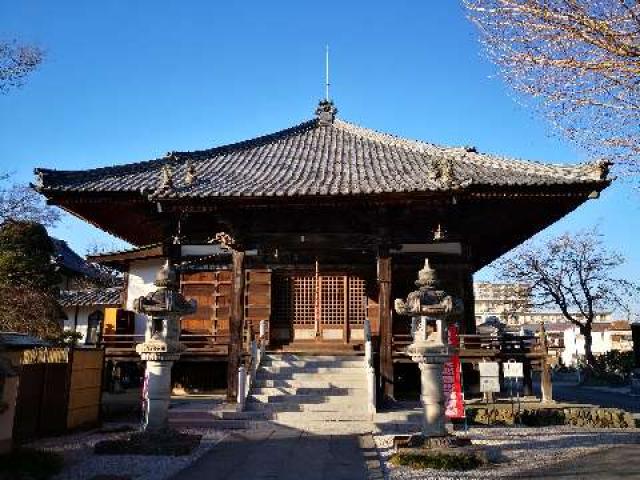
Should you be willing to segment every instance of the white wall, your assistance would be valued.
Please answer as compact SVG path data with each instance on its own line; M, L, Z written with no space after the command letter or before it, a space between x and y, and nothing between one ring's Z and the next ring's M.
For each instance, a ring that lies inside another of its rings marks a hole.
M131 263L129 269L126 309L133 311L133 306L136 299L149 293L156 290L154 283L156 274L162 267L167 259L161 258L139 260ZM136 314L135 323L135 334L145 334L147 323L147 315Z
M80 333L83 336L77 342L78 345L84 345L86 341L87 330L88 326L88 316L92 313L98 310L104 314L104 310L105 306L99 305L97 306L84 306L78 307L77 312L78 314L77 319L76 332ZM65 330L74 330L76 311L76 307L63 308L67 317L64 321L63 326Z

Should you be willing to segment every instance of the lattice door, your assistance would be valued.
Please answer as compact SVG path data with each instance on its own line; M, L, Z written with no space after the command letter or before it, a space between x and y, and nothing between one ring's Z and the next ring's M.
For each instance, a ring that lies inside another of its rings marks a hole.
M357 276L341 275L320 275L306 274L304 275L279 276L274 279L273 325L281 339L294 337L298 340L322 339L327 340L348 340L351 331L358 330L357 338L360 340L366 314L365 309L366 282Z

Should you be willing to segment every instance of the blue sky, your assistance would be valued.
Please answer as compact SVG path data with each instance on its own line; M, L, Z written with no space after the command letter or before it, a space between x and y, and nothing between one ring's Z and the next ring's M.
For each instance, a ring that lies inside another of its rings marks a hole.
M31 181L34 166L79 169L151 159L171 150L192 150L230 142L277 130L309 118L323 93L324 45L330 44L332 94L343 118L367 127L441 144L475 146L482 151L554 163L573 163L585 160L585 154L552 134L545 120L517 104L490 64L482 56L476 33L458 2L395 1L243 2L118 0L106 2L27 0L6 0L0 3L0 37L16 38L41 45L47 52L46 61L24 88L0 97L0 170L11 170L19 181ZM623 273L632 280L640 281L640 253L635 246L640 230L639 194L626 182L618 182L595 201L590 201L546 231L539 237L598 224L611 245L630 259ZM77 220L67 217L53 232L83 254L92 242L119 245L101 232ZM486 278L492 274L484 270L477 277Z

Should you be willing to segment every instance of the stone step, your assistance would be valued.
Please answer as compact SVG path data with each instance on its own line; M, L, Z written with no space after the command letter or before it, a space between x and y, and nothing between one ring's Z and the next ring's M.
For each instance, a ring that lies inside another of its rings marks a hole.
M188 411L184 410L178 411L173 411L169 410L169 419L177 421L202 420L259 420L268 419L268 415L263 412L255 411L208 411Z
M319 422L371 422L372 416L368 413L322 412L306 412L303 414L296 412L277 412L275 419L278 423L283 422L287 422L292 425Z
M263 361L271 361L275 360L280 361L303 361L308 362L337 361L352 361L363 358L363 355L309 355L290 353L277 354L273 353L268 353L263 359Z
M293 366L265 366L261 365L257 373L284 374L301 374L305 373L312 374L328 374L351 375L364 375L365 371L363 365L344 367L322 367L310 365L297 367Z
M330 401L319 403L305 403L283 402L276 402L268 403L251 401L246 403L246 410L256 412L271 412L278 411L301 412L327 411L336 412L363 412L368 411L367 404L361 401L341 402Z
M367 390L366 386L346 387L341 387L329 386L329 384L317 387L311 387L304 383L304 386L292 387L267 387L257 386L252 389L252 394L259 395L305 395L312 394L330 396L341 396L366 395Z
M256 379L260 380L265 379L287 379L291 380L296 379L307 381L312 381L316 380L325 381L344 381L359 380L366 381L366 375L364 370L360 370L329 372L290 371L270 372L260 368L256 374Z
M366 379L362 380L355 379L337 380L318 379L294 378L296 379L286 378L278 378L274 379L267 376L261 378L257 378L252 385L256 388L309 388L313 389L318 388L366 388Z
M337 396L310 394L300 395L265 395L251 394L248 400L252 403L269 403L310 404L328 403L341 404L356 403L363 400L366 404L366 397L354 396Z
M265 367L276 368L282 368L286 367L291 368L311 368L309 367L318 368L364 368L364 359L358 360L345 360L331 361L327 360L323 361L316 361L294 360L290 361L278 360L263 360L261 365Z

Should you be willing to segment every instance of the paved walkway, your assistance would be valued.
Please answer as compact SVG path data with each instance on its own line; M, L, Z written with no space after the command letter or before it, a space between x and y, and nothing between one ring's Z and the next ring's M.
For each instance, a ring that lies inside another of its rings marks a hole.
M343 435L315 434L287 428L274 427L272 430L231 432L228 437L192 465L175 476L175 480L319 480L354 480L367 479L367 458L372 458L368 448L361 448L361 438L357 435Z
M640 479L640 444L634 445L621 445L599 452L586 455L570 461L561 463L551 468L538 471L534 473L520 475L518 479L525 480L549 479L556 480L603 480L626 479Z
M605 407L620 408L633 413L640 413L640 397L629 395L629 388L609 388L581 386L575 384L559 382L554 382L553 387L553 395L554 399L559 401L584 403L598 405Z

